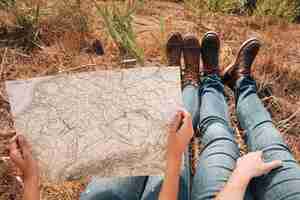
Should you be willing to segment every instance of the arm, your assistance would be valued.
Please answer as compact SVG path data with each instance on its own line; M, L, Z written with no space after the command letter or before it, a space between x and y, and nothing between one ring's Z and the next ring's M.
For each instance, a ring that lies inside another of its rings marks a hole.
M225 200L229 199L236 200L243 200L245 195L246 189L250 181L249 177L244 177L244 175L235 170L232 174L228 182L224 188L219 194L216 199L217 200Z
M173 200L177 199L178 192L179 188L180 170L181 166L181 158L178 158L178 159L171 161L167 161L167 165L165 173L165 179L163 183L161 191L159 196L159 200Z
M24 187L24 191L23 200L38 200L40 199L39 182L39 172L37 163L34 159L30 151L30 146L24 137L24 136L19 135L12 140L9 149L10 153L10 157L14 164L22 171L23 175Z
M253 152L246 155L238 159L237 163L236 168L233 172L228 182L222 191L220 192L216 198L216 200L225 200L229 199L234 200L243 200L247 187L249 183L252 178L261 176L268 173L272 170L281 166L282 166L282 162L278 160L273 161L268 163L265 163L262 158L262 152L260 151L258 152Z
M23 200L39 200L40 198L39 184L39 180L37 179L31 179L33 180L29 180L25 181L24 179L24 189Z
M165 173L165 179L159 196L159 200L176 200L178 195L179 185L180 174L181 168L182 156L193 135L193 129L192 122L190 114L185 112L181 111L176 114L170 125L168 140L167 155L167 165Z

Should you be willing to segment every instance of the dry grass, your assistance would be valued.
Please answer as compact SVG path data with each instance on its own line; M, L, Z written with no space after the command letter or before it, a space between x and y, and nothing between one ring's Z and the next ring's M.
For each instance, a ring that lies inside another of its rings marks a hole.
M133 17L133 28L137 35L136 42L143 49L146 65L164 65L163 44L171 32L178 31L184 33L193 33L200 38L207 30L214 30L218 32L222 40L221 67L223 68L231 62L236 54L239 46L244 40L251 36L255 36L261 39L264 44L259 56L255 64L255 75L258 79L259 93L265 105L270 112L275 123L282 132L287 142L293 151L296 158L300 161L299 137L300 123L300 113L296 112L300 105L300 25L290 24L272 17L242 16L227 15L219 13L201 15L201 21L198 17L199 13L187 8L186 4L157 1L145 1L145 5ZM30 52L25 52L13 46L7 46L0 49L0 134L5 136L0 138L0 156L7 156L7 152L4 147L10 137L6 134L14 129L4 88L4 80L22 79L40 76L91 70L117 68L122 67L119 63L120 58L118 47L105 31L104 23L101 18L97 17L95 8L89 4L84 3L76 7L76 1L56 1L65 7L58 7L54 4L50 5L48 1L41 1L42 7L38 25L39 35L39 47L34 49ZM44 184L42 188L44 200L57 199L77 199L80 191L84 186L85 181L54 185ZM0 172L0 200L19 199L20 190L13 177L10 168ZM101 57L93 54L86 53L85 48L89 48L94 39L101 39L106 55ZM238 133L237 139L243 152L247 152L242 140L243 132L237 129L237 120L234 114L233 95L229 93L230 110L232 111L232 122ZM0 169L5 165L0 162ZM0 16L4 16L1 10Z

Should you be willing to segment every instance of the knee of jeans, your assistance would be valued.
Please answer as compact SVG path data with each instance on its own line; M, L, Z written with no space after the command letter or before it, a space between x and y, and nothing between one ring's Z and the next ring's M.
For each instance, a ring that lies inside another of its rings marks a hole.
M99 197L97 196L103 196L112 195L107 193L112 193L108 190L102 190L101 186L97 184L95 180L92 180L88 185L86 189L80 194L80 200L95 200Z
M230 129L229 126L228 122L224 119L220 117L215 116L212 116L208 117L204 119L202 119L198 125L198 127L197 127L200 133L203 133L207 131L207 129L211 126L215 126L213 125L217 126L220 125L226 128L226 129Z
M206 128L201 130L202 132L200 133L204 136L202 137L208 137L211 139L223 139L221 138L227 139L225 138L232 140L230 139L234 139L233 129L229 127L226 123L221 120L222 121L219 120L215 121L210 122L212 123L207 124Z
M109 199L120 200L120 198L116 195L114 194L112 189L118 184L120 180L117 178L118 179L110 178L103 178L99 179L94 177L83 192L80 195L80 200L94 200Z
M266 123L261 124L258 126L252 131L247 131L246 137L246 141L248 145L249 149L251 149L251 151L258 150L269 151L270 149L273 150L277 150L279 149L286 150L289 148L288 147L284 141L282 136L281 136L279 131L274 127L273 123L269 122L264 122Z
M95 189L89 188L88 188L80 194L80 200L99 200L105 198L112 198L112 192L108 190L106 191L99 191L94 188Z

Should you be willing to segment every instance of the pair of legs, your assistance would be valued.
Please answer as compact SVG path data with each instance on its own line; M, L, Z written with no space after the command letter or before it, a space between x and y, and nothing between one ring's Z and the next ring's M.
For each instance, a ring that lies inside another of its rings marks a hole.
M283 161L283 167L274 170L267 175L254 179L249 186L245 199L270 200L279 200L300 199L300 168L278 131L273 124L269 114L264 107L256 93L256 85L254 80L248 77L238 79L235 93L237 105L236 106L238 119L241 127L246 131L246 140L249 152L258 151L263 151L264 159L270 161L279 159ZM213 76L211 77L206 77L202 84L200 91L201 101L199 127L202 133L202 143L204 147L200 157L195 176L192 182L192 191L191 196L193 200L200 200L213 199L217 193L221 190L228 180L235 166L235 162L239 156L239 148L235 141L233 130L229 127L228 110L224 96L224 87L219 77Z
M206 73L199 89L195 88L194 94L189 94L192 96L199 94L199 102L195 103L200 105L199 112L200 113L198 126L200 131L203 148L197 166L196 172L192 181L191 200L203 200L214 199L227 182L235 167L235 164L240 155L238 146L235 140L234 132L230 125L228 110L224 95L224 81L234 90L236 101L236 112L239 122L241 128L245 130L245 138L249 152L258 151L263 151L263 157L266 162L274 160L283 160L283 166L270 172L269 174L253 179L249 185L244 199L269 200L281 200L300 199L300 168L278 130L276 129L268 112L264 107L257 94L257 89L255 80L251 77L251 66L259 48L259 44L257 40L252 39L243 44L233 66L227 68L223 74L224 78L221 79L218 73ZM211 55L202 55L204 62L204 70L211 68L208 72L217 71L212 69L218 61L208 56L218 56L218 36L212 33L210 40L206 46Z

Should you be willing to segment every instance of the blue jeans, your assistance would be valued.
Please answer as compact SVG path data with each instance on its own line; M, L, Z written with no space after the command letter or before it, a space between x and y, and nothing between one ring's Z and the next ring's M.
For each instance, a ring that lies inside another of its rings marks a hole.
M250 152L255 151L263 151L264 160L269 161L279 159L283 161L283 167L274 170L267 175L253 179L248 186L244 199L269 200L288 200L293 199L300 200L300 168L278 131L274 126L270 116L262 104L256 93L256 82L247 76L238 80L235 88L236 106L237 114L240 125L246 131L245 138ZM192 187L191 200L199 200L214 199L217 193L221 190L228 180L235 166L235 162L239 156L238 146L234 139L234 133L229 124L228 111L224 96L224 87L219 78L215 76L205 77L200 91L201 101L199 128L202 134L202 143L204 148L201 154L194 179L192 181Z
M158 198L162 182L163 182L163 177L159 176L150 176L148 177L145 176L141 177L112 178L93 178L89 184L86 189L81 195L80 199L83 200L157 200ZM192 114L194 127L196 129L196 125L199 120L199 88L191 85L189 85L184 88L183 93L183 100L186 110ZM180 181L180 185L178 199L181 200L186 200L190 199L190 181L190 170L189 163L188 148L185 153L184 164L184 169L181 174Z
M239 119L240 125L246 132L246 140L249 152L256 151L263 151L264 160L269 161L276 160L278 159L283 161L283 167L273 170L267 175L256 178L250 183L250 188L256 200L300 200L300 167L282 138L278 130L275 128L269 113L266 110L256 94L256 86L255 81L250 78L243 78L238 81L235 93L236 93L237 105L237 115Z
M179 199L205 200L210 199L214 199L216 195L225 185L235 167L236 161L240 155L238 146L234 137L234 132L230 126L228 108L224 96L224 87L219 77L215 76L204 77L201 89L190 85L185 87L183 93L183 99L186 109L192 114L194 128L198 127L202 135L202 141L203 148L197 166L196 173L192 180L189 180L189 168L187 164L185 169L181 177ZM277 130L273 124L270 115L263 106L256 93L256 85L255 81L247 77L240 79L237 83L235 90L237 114L241 128L246 129L245 139L247 143L249 151L255 151L262 150L264 158L267 162L278 158L283 161L283 167L274 170L267 175L253 179L249 185L244 199L249 200L255 199L260 200L286 200L293 199L300 200L300 168ZM115 199L113 200L157 199L162 181L162 177L131 177L129 178L94 179L89 185L81 197L82 200L98 200Z
M197 165L196 173L193 178L192 185L191 200L205 200L214 199L217 193L222 189L229 179L229 178L235 167L236 160L240 157L239 149L237 144L235 141L234 131L230 126L228 107L224 95L224 86L221 80L218 76L209 76L204 78L200 91L201 100L200 113L200 117L198 125L199 131L201 134L201 142L203 146L203 149L200 155ZM245 199L253 199L249 189L247 189L247 194L245 195Z

